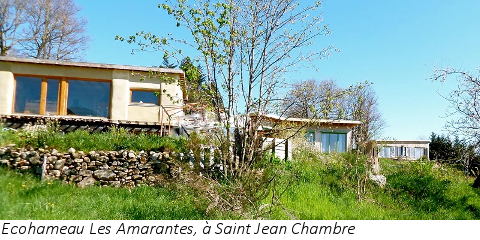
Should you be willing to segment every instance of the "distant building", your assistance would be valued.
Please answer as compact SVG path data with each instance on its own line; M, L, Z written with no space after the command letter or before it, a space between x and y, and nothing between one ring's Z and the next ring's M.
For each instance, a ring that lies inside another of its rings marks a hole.
M378 157L383 158L400 159L413 160L417 160L423 157L429 158L429 146L430 140L411 140L407 141L387 140L379 140L375 142L379 148Z
M354 127L361 124L361 121L341 120L317 119L295 118L286 118L269 114L258 116L254 115L253 117L257 117L261 119L260 129L267 133L274 125L279 123L292 125L293 127L305 129L307 141L323 152L345 152L352 149L351 134Z

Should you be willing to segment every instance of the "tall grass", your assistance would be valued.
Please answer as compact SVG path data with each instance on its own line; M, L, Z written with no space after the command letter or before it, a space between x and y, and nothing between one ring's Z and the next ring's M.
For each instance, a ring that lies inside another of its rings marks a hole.
M213 217L206 214L206 202L188 190L181 191L155 187L139 187L132 189L104 187L91 187L83 189L56 181L52 182L41 181L30 175L24 175L0 168L0 219L104 219L201 219Z
M95 133L90 133L84 130L80 130L66 133L65 134L53 128L48 128L26 129L15 130L11 129L5 129L0 131L0 146L4 146L8 144L15 144L20 147L47 148L54 148L60 151L66 151L72 147L80 151L105 150L111 151L124 149L138 151L171 151L182 152L186 151L185 146L186 139L182 138L161 137L153 134L135 134L127 132L122 129L117 129L113 128L107 132Z
M281 176L284 187L286 182L291 181L290 186L280 198L281 205L274 208L267 218L278 219L291 219L295 218L304 219L480 219L480 191L471 188L473 179L465 176L454 168L447 166L440 166L428 161L412 162L400 162L381 158L382 173L387 177L387 184L382 188L372 181L367 180L364 191L361 195L361 201L358 201L357 189L358 177L364 178L365 168L362 163L355 165L353 154L333 154L313 156L309 154L309 158L301 158L287 164L289 169L288 174L284 172Z
M30 175L23 175L0 168L0 219L165 219L244 218L261 217L269 219L480 219L480 190L472 188L473 179L452 167L428 161L405 162L381 159L381 173L387 178L387 184L381 187L366 178L369 174L365 162L365 156L357 156L351 153L341 154L323 154L307 147L296 149L292 161L285 162L267 156L255 165L250 178L244 177L238 182L219 182L211 179L207 181L195 174L188 177L189 181L172 184L167 188L153 187L124 188L94 187L83 189L58 182L43 182ZM83 151L128 149L138 151L183 151L198 142L144 134L134 135L115 128L105 133L91 133L80 131L63 134L53 128L34 131L24 130L4 130L0 132L0 146L13 143L19 146L48 147L63 151L71 147Z

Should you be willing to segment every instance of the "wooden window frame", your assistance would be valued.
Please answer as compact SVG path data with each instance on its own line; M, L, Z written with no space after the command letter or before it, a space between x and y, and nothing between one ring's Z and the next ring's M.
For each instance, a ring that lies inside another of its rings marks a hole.
M69 114L67 113L68 99L68 80L92 81L95 82L108 82L110 86L110 90L109 109L108 118L111 113L111 102L112 84L111 80L101 79L96 79L76 77L71 77L51 76L45 75L23 74L14 74L14 91L12 105L12 112L15 113L15 102L17 87L17 77L31 77L38 78L42 79L41 87L40 91L41 91L40 101L39 114L37 115L46 115L46 102L48 85L47 81L50 79L55 80L59 80L59 87L57 99L57 115L61 115L65 116Z
M135 88L131 88L130 91L129 104L136 103L140 103L138 102L132 102L132 99L133 91L148 92L153 92L151 93L159 92L158 90L154 89L143 89ZM156 105L161 106L161 92L159 96L157 96L158 100L156 104Z
M47 82L49 79L52 80L57 80L61 81L61 78L53 76L52 77L48 76L38 75L18 74L14 74L14 91L12 105L12 112L15 113L15 101L17 93L17 77L26 77L37 78L41 79L40 98L39 109L39 113L34 115L45 115L46 113L46 102L48 85ZM59 102L60 96L57 96L57 115L60 111L59 106ZM60 90L58 94L60 95Z

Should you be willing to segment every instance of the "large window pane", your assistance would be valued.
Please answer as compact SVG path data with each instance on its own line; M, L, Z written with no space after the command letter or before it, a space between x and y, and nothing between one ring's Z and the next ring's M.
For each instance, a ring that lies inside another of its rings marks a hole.
M384 147L384 156L387 158L391 158L390 149L390 147Z
M415 159L420 159L424 154L424 149L422 148L415 148Z
M106 82L85 81L81 80L68 80L68 96L67 111L68 115L91 116L108 117L109 108L110 90L110 84Z
M385 153L384 155L384 147L380 147L378 154L379 159L380 158L384 157Z
M330 136L330 152L337 151L338 139L338 134L329 134Z
M322 133L322 151L325 152L345 152L346 150L346 134L340 133Z
M16 77L15 105L14 109L15 113L39 114L40 106L41 87L42 79L34 77Z
M346 134L338 134L338 147L337 152L342 153L346 151Z
M329 138L329 134L327 133L322 133L322 152L329 152L329 144L330 146Z
M58 98L59 84L59 80L53 79L48 79L47 82L46 106L46 115L57 115L58 111L57 107L58 105Z

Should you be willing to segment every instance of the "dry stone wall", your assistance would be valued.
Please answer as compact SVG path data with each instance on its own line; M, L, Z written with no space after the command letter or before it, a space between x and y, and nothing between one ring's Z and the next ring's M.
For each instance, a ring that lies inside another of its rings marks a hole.
M13 144L5 147L0 147L0 165L23 172L29 172L40 175L46 179L58 179L70 183L74 183L82 187L92 185L124 186L131 187L143 184L152 185L156 184L166 179L178 177L182 170L180 164L186 160L183 154L162 152L146 152L142 151L137 153L133 151L124 150L116 151L92 151L87 153L70 148L67 153L62 153L54 149L17 148Z

